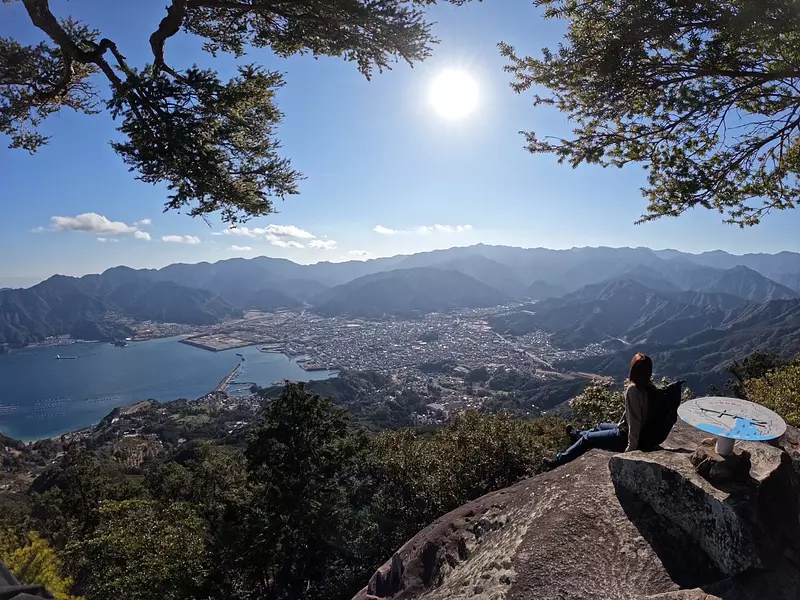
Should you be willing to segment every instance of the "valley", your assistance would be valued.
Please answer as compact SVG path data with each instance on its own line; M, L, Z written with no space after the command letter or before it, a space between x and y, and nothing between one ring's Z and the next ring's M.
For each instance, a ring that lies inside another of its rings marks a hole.
M792 254L736 256L724 253L691 254L642 248L578 248L561 251L478 245L379 259L306 265L265 257L193 264L173 264L158 270L117 267L100 274L76 278L55 276L29 289L0 291L0 342L15 347L57 336L88 339L144 339L181 334L185 343L212 351L251 346L297 358L305 370L328 369L379 373L443 406L484 405L473 386L464 385L463 375L480 368L492 374L505 370L529 378L522 403L530 410L548 410L553 404L549 394L527 393L535 387L568 386L569 382L598 378L621 381L631 355L639 350L654 355L657 376L686 378L697 390L724 381L726 364L758 349L789 356L800 350L800 292L790 286L800 274L800 256ZM433 397L427 390L432 385L446 391Z

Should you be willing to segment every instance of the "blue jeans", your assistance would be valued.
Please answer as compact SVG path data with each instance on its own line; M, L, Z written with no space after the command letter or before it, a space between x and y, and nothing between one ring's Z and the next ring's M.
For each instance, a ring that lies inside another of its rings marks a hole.
M597 448L614 451L623 451L627 443L627 432L620 429L617 424L607 423L602 423L597 425L594 429L578 432L576 436L577 440L565 452L561 453L557 456L557 461L559 465L568 463L581 455L590 449Z

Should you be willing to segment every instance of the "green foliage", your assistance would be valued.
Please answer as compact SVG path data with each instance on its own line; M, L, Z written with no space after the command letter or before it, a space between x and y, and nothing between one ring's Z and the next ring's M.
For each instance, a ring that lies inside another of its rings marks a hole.
M79 589L89 598L117 598L121 600L142 600L154 598L177 599L197 597L210 565L206 563L205 526L190 505L180 502L164 505L157 502L141 500L106 501L100 510L100 523L93 532L70 543L66 548Z
M744 384L748 399L773 410L784 418L789 425L800 426L800 360L795 360L794 362L767 373L762 377L747 380Z
M156 465L149 470L145 477L145 481L150 497L168 503L178 500L190 503L204 519L211 535L222 534L225 512L228 507L243 504L250 500L250 491L247 487L247 474L243 455L237 448L215 445L208 442L200 442L182 450L173 460Z
M574 398L570 402L574 417L578 423L593 426L598 423L616 422L620 420L625 411L624 396L620 391L605 383L593 383L585 388L583 392Z
M22 539L8 531L0 531L0 559L14 575L20 583L27 585L42 585L58 600L83 600L69 594L73 579L63 575L62 562L52 547L35 532L30 532Z
M365 449L366 438L351 429L346 411L333 405L330 400L306 392L303 384L291 383L267 408L262 424L251 433L246 452L250 481L255 487L252 504L247 510L241 526L242 544L249 549L244 567L247 583L262 598L329 598L342 592L352 581L346 566L353 551L357 531L355 505L355 477Z
M410 430L389 431L374 440L369 455L372 473L377 483L374 493L372 510L377 524L377 544L385 556L433 519L487 492L505 487L527 476L533 475L543 467L543 458L553 455L568 444L563 422L550 418L531 420L515 420L505 413L491 415L469 412L458 417L455 422L429 436L421 436Z
M45 119L65 107L87 114L98 113L98 99L87 79L98 70L91 64L78 64L58 46L41 42L35 45L25 45L14 39L0 36L0 133L10 137L9 148L18 148L33 153L48 142L48 137L38 132L38 128ZM95 41L99 33L68 18L61 26L66 35L80 47L84 49Z
M45 35L48 41L26 46L13 38L0 38L0 133L10 137L10 147L35 152L49 140L37 131L44 119L66 107L89 114L98 112L100 94L91 75L102 74L112 90L106 108L121 122L122 141L111 144L141 180L151 183L166 183L172 193L165 207L198 215L221 211L222 219L229 222L273 212L273 198L296 194L300 176L280 154L275 129L282 116L275 103L275 93L283 84L282 74L253 65L240 65L238 76L224 83L214 71L192 66L180 72L165 63L165 42L182 30L205 40L204 49L214 55L224 51L241 57L248 47L267 48L280 57L309 53L315 56L336 56L355 63L365 77L389 67L391 61L402 59L412 64L427 57L435 41L421 7L436 0L304 0L232 2L217 0L172 0L156 30L148 35L154 61L139 68L129 64L114 42L79 21L70 18L59 20L51 11L48 0L24 0L32 25ZM461 5L469 0L448 0Z
M783 367L789 364L785 359L776 354L756 351L742 359L741 361L735 360L726 368L727 372L734 376L735 380L729 380L726 384L726 395L742 398L746 398L746 381L754 379L760 379L766 376L770 372Z
M728 221L744 226L757 224L771 210L794 208L800 189L797 178L800 169L798 68L800 15L793 1L691 0L535 0L536 5L545 8L545 17L568 20L566 37L556 50L544 48L541 58L519 57L512 46L501 44L517 93L535 89L534 106L555 106L576 124L571 138L554 138L531 132L525 134L530 152L551 154L575 167L584 162L616 167L641 162L649 173L644 193L650 204L641 221L678 215L695 206L727 213Z
M43 532L60 547L78 531L82 534L93 530L99 522L101 505L108 500L123 500L138 495L139 487L136 482L124 476L123 471L116 462L96 455L79 447L71 447L60 464L51 468L34 481L32 488L32 516L38 523L37 529Z

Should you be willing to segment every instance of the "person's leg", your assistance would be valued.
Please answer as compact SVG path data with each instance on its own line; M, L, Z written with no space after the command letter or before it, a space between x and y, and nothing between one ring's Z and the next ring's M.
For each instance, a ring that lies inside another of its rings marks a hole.
M596 431L586 434L587 442L590 447L613 451L619 451L624 450L627 439L626 433L622 431L616 425L611 428Z
M583 432L580 438L564 452L557 455L557 461L559 465L568 463L581 455L591 448L597 448L614 451L618 451L624 448L626 440L625 434L616 426L610 429L590 431Z
M575 459L588 450L590 447L586 437L589 432L582 432L576 441L565 451L556 455L556 462L560 465L565 464Z
M618 429L618 425L613 423L600 423L596 426L595 431L602 431Z

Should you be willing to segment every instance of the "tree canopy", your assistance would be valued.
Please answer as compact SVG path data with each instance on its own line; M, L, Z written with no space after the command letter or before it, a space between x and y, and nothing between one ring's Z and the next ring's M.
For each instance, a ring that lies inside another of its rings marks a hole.
M509 60L506 70L514 75L513 87L517 92L534 91L534 106L554 106L576 124L571 137L548 137L536 132L524 132L530 152L551 154L575 167L585 162L615 167L640 162L649 174L643 192L650 204L639 222L678 215L695 206L726 213L727 221L742 226L755 225L770 211L794 208L800 188L797 177L800 170L799 128L800 124L800 11L791 0L535 0L547 17L569 20L563 43L556 49L544 49L540 58L519 56L510 45L501 44L501 51Z
M403 60L412 64L427 57L436 41L422 10L435 0L172 0L160 22L148 33L153 62L142 65L129 64L123 49L90 25L72 17L53 14L48 0L2 0L3 4L22 2L33 26L43 32L45 40L30 46L0 35L0 132L10 138L10 147L35 152L49 140L37 129L47 117L65 108L92 115L106 108L119 122L120 137L111 145L142 182L165 182L171 191L166 209L187 209L193 217L219 211L227 223L273 212L273 199L297 193L301 176L280 153L275 129L282 117L274 96L284 82L283 75L254 64L240 64L237 75L225 82L215 70L169 64L165 57L166 42L181 31L204 38L204 50L213 56L222 51L242 58L248 48L269 48L280 57L309 53L315 56L336 56L354 62L365 77L389 68L392 61ZM109 93L101 92L101 82L110 85ZM445 0L458 6L470 0Z

